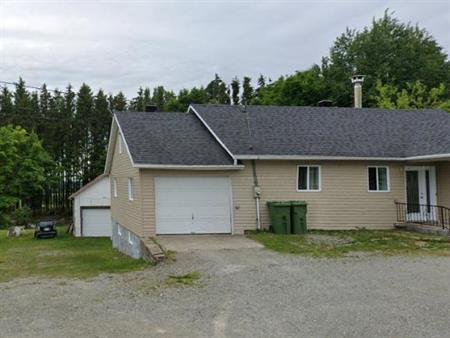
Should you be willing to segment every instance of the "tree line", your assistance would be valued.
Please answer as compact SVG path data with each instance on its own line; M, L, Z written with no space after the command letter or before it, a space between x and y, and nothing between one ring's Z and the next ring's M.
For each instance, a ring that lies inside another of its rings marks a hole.
M20 126L31 135L36 134L52 161L51 178L42 183L43 194L38 188L28 199L28 203L35 211L42 207L46 213L52 210L70 210L68 196L101 173L104 168L111 121L113 111L144 111L147 105L155 105L162 111L185 111L191 103L278 105L304 105L313 106L322 100L330 100L335 106L352 106L352 88L349 77L356 73L366 75L363 90L363 104L367 107L400 108L439 108L450 109L450 63L447 55L433 37L425 30L413 25L403 23L386 11L383 17L372 21L371 25L359 31L348 29L336 39L330 50L330 54L308 69L282 76L274 80L262 75L255 79L245 76L241 79L234 77L228 84L218 74L205 86L182 89L176 93L161 86L152 89L140 86L135 97L128 99L121 91L116 94L108 93L101 89L95 92L85 83L76 91L70 84L63 90L50 91L44 84L40 90L29 89L23 80L19 79L14 87L4 85L0 92L0 126ZM4 164L0 157L0 167Z

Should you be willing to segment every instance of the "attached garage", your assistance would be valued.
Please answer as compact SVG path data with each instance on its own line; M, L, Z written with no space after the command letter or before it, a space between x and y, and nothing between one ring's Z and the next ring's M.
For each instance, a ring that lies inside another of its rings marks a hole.
M72 195L70 197L73 201L73 211L74 235L78 237L112 237L112 227L110 207L110 183L108 175L101 175L84 186Z
M221 233L232 233L232 207L231 184L229 177L155 177L155 192L156 234L198 234Z

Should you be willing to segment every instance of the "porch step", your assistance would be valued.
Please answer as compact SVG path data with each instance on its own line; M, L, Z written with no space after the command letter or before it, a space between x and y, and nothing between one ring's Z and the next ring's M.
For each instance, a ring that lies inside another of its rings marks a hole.
M153 238L148 238L141 241L142 247L143 245L143 250L146 254L144 256L145 259L150 260L156 263L163 261L166 257L165 251L160 244L156 242Z

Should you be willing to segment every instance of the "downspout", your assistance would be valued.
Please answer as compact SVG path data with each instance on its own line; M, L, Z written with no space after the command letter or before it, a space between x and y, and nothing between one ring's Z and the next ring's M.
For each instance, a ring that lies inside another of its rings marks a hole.
M254 183L254 197L256 201L256 212L257 230L261 230L260 208L260 199L261 191L258 183L258 179L256 171L256 161L252 160L253 179Z

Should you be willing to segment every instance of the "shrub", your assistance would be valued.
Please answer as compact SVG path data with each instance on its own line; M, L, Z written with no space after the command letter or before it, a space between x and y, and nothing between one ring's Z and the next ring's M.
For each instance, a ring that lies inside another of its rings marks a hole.
M32 211L29 207L25 206L24 207L18 208L14 210L11 214L11 217L16 225L25 225L29 223L30 223L32 215Z

